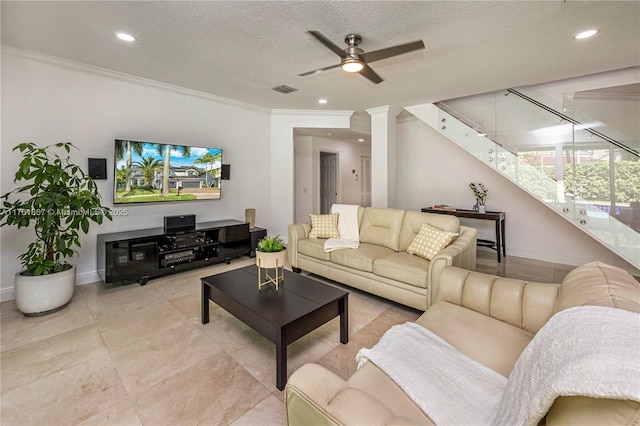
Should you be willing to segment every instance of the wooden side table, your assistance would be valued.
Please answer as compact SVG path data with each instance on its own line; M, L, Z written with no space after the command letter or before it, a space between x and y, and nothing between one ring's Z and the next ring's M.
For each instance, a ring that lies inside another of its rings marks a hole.
M505 228L505 212L490 212L482 213L471 210L456 209L455 211L444 210L440 209L434 209L430 207L420 209L423 212L452 215L461 218L466 218L495 221L495 227L496 237L495 241L480 239L477 240L477 245L491 248L497 251L497 259L500 264L502 256L506 257Z
M257 227L253 227L255 228L250 230L251 239L250 244L250 248L249 257L254 259L257 244L261 239L267 236L267 230L263 228Z

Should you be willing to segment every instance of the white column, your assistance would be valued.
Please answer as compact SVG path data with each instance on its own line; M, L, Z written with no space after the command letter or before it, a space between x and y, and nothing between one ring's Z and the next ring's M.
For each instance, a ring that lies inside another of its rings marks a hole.
M396 203L396 194L395 196L397 178L396 165L396 116L399 110L388 106L384 106L365 110L371 117L371 193L372 207L395 207Z

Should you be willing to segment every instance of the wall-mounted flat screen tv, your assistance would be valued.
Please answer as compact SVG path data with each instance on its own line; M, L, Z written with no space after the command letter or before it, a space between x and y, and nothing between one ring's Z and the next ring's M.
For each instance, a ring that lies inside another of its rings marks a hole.
M221 175L222 149L175 144L169 144L115 139L115 177L114 204L135 203L149 203L219 199L221 195Z

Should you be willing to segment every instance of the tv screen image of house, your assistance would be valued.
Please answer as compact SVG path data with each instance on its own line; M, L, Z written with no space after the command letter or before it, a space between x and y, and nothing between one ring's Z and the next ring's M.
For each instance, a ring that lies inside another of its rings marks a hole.
M175 144L169 144L115 139L115 177L114 204L133 203L149 203L219 199L221 195L221 175L222 149Z

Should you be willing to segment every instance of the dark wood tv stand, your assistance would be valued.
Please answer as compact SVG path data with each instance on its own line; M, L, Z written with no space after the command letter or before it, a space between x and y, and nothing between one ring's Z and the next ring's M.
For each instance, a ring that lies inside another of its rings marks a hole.
M145 285L149 279L198 268L221 262L230 263L232 258L249 255L251 250L251 235L248 223L235 220L222 220L197 224L195 230L166 234L163 228L157 228L102 234L97 235L97 258L98 272L107 287L112 287L135 283Z

